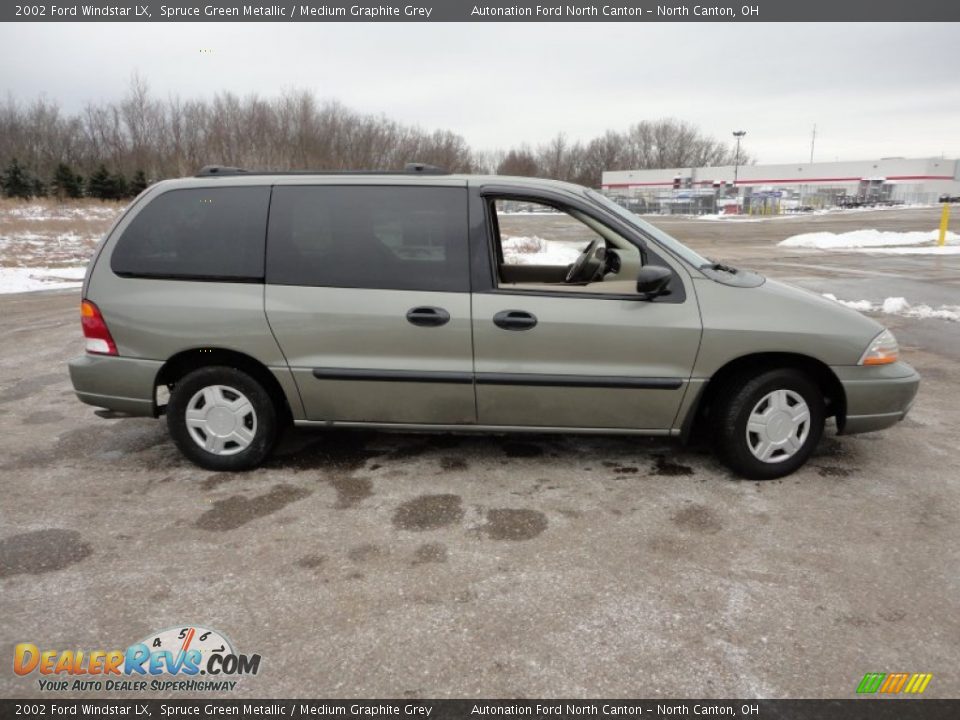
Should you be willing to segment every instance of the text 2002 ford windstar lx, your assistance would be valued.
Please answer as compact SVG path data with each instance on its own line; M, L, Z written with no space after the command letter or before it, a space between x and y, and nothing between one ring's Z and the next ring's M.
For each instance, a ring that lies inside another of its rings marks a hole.
M781 477L799 468L816 448L827 417L834 417L840 435L890 427L906 416L920 379L899 357L895 337L872 319L809 292L709 261L594 191L560 182L509 177L450 175L417 166L397 174L260 174L213 166L194 178L160 182L143 193L108 233L88 267L81 310L87 353L69 364L74 388L83 402L130 416L165 416L178 448L196 464L216 471L254 468L268 456L283 425L430 430L577 432L711 437L720 458L743 478ZM534 243L551 240L551 227L580 242L573 262L550 253L520 257L509 229L519 209L545 221Z

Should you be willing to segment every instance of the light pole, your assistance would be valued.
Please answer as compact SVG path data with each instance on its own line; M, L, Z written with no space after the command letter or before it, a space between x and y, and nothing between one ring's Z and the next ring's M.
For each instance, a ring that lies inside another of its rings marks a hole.
M741 138L746 135L746 131L740 130L733 132L733 135L736 139L735 164L733 187L737 201L738 215L739 213L739 192L737 186L739 162L740 158L740 148Z

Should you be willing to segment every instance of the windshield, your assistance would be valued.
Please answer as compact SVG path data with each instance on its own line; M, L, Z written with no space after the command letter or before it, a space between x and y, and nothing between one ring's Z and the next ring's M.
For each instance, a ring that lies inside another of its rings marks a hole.
M629 224L650 236L666 248L696 268L711 264L709 260L701 256L666 233L643 220L638 216L600 193L590 189L586 189L587 196L592 200L618 216Z

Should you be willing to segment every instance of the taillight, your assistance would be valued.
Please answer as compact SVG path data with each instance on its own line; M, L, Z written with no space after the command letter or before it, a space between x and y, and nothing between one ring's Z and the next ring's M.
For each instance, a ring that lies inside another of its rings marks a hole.
M118 351L101 313L96 305L92 301L84 300L81 304L81 320L83 332L86 342L86 351L89 353L111 355L118 355Z

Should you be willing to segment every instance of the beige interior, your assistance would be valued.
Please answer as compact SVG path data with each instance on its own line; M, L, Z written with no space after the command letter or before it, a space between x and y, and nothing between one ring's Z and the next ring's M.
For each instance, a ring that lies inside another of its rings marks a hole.
M614 279L595 282L583 285L569 285L562 283L528 283L520 282L516 283L502 282L498 284L498 288L514 290L553 291L555 290L574 293L605 293L623 295L636 294L636 280L618 280Z
M498 287L502 289L541 291L556 291L578 293L636 294L636 280L642 261L639 249L616 232L593 218L575 210L569 210L566 214L591 230L594 237L602 238L608 250L616 251L622 262L619 273L606 275L603 280L585 284L568 284L564 282L569 265L524 265L500 264L498 268Z

